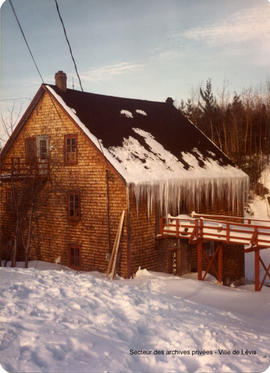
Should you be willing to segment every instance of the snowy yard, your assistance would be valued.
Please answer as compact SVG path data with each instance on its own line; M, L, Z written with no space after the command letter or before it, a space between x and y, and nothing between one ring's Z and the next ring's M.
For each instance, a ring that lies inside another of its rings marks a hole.
M102 274L96 272L82 273L64 269L60 266L47 264L40 262L31 262L32 268L26 270L22 268L0 268L0 363L5 370L13 372L163 372L263 372L270 365L270 287L264 287L261 292L254 293L252 285L235 288L219 286L210 281L200 282L192 278L181 278L159 273L150 273L145 270L139 271L135 279L110 281Z

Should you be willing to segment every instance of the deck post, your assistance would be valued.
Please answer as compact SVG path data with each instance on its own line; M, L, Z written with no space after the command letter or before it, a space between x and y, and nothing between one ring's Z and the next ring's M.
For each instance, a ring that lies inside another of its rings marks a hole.
M258 247L256 247L254 251L255 257L254 264L255 262L255 291L259 291L260 289L260 262L259 260L260 256L259 254L260 252Z
M163 237L163 225L164 227L163 223L163 219L164 218L160 217L160 232L159 232Z
M219 284L222 284L223 282L223 244L221 243L217 244L219 245L218 254L218 280Z
M198 244L197 245L197 266L198 276L198 280L202 280L202 240L199 240Z
M176 237L179 238L179 219L176 219Z

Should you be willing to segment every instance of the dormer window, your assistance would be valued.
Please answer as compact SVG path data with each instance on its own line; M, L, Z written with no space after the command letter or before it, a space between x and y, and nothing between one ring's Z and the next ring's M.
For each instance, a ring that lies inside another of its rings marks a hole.
M78 158L78 146L77 141L78 143L78 138L76 134L72 135L65 135L64 153L65 163L68 164L77 164Z

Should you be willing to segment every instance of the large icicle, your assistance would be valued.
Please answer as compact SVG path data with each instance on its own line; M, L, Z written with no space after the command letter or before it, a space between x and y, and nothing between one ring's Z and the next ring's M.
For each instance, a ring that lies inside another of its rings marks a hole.
M150 215L154 204L159 205L160 213L167 215L168 213L181 214L181 206L183 203L191 209L200 210L202 206L202 200L209 208L214 207L216 200L223 201L226 206L237 214L241 213L241 209L247 199L249 187L249 181L248 176L243 177L210 179L188 179L162 180L158 182L133 183L129 184L135 195L137 210L141 202L146 200L148 213Z

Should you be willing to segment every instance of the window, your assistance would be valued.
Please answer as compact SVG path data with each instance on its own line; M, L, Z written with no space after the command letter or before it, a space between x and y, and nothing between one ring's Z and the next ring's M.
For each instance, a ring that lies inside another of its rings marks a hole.
M80 265L81 260L80 255L80 247L79 247L76 245L70 245L69 252L69 265L75 267L79 267Z
M36 139L37 147L37 153L39 161L46 161L49 157L49 139L48 135L38 135Z
M14 209L13 194L11 190L7 190L6 195L6 211L9 212L13 212Z
M19 174L20 172L20 158L18 157L12 157L12 174Z
M40 140L40 159L42 159L40 160L47 159L47 144L46 140Z
M28 137L30 138L26 138L25 143L25 160L27 164L33 164L36 160L36 138L34 137Z
M71 220L79 220L80 218L80 196L79 192L69 192L68 195L68 218Z
M40 160L46 160L48 157L48 151L47 144L48 144L47 140L43 139L40 139L39 144L39 156Z
M65 163L68 164L76 164L77 162L78 149L77 144L77 135L65 135L65 140L64 153Z

